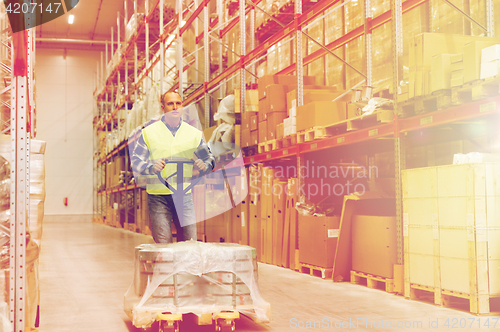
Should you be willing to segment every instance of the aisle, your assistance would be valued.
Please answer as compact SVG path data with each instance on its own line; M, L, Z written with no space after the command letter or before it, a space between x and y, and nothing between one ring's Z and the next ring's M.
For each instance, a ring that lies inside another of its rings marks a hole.
M123 296L133 281L134 247L139 244L153 242L151 237L92 223L89 217L55 217L47 216L44 220L44 226L40 260L41 309L40 332L113 332L144 331L133 327L123 310ZM271 304L273 322L267 325L258 325L246 318L237 321L237 332L264 331L281 332L299 330L334 330L336 321L338 329L357 331L375 331L401 330L396 328L397 321L410 327L416 323L421 328L404 328L405 331L431 331L444 330L446 321L451 325L452 319L466 319L468 328L473 319L480 322L478 317L462 312L436 307L432 305L406 300L402 297L346 283L335 283L266 264L259 264L259 286L263 297ZM188 316L181 326L181 332L214 332L213 326L196 326ZM437 321L440 328L430 328L428 323ZM477 327L461 329L461 331L478 331ZM390 320L393 329L385 328ZM483 324L487 318L481 317Z

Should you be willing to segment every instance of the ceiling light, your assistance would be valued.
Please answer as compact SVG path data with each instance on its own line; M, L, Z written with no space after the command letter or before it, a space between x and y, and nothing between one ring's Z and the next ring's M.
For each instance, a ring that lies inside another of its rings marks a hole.
M73 24L74 20L74 15L69 15L68 19L68 23L71 24Z

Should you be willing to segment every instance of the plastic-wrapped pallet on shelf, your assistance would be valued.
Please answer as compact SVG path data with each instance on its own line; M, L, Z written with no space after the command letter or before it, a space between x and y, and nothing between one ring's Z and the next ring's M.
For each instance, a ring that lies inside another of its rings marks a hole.
M169 312L176 314L193 313L197 315L210 314L217 314L223 311L237 311L259 322L268 322L270 317L270 306L261 296L258 289L256 252L254 248L242 245L223 243L207 243L191 241L171 244L146 244L136 247L135 254L135 270L134 281L125 296L124 309L136 327L149 327L155 320L158 313Z
M127 42L132 38L130 37L134 36L137 31L140 22L144 20L144 14L142 13L134 13L128 22L125 29L125 41Z

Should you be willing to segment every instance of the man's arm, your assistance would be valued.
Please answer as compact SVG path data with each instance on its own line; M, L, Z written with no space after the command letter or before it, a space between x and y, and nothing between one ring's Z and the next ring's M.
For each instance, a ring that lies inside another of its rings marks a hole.
M141 134L136 142L131 159L131 165L134 172L139 174L146 175L155 175L153 168L154 164L149 160L149 151L147 146L144 140L142 133Z
M207 151L209 156L204 162L207 167L207 172L211 172L215 167L215 158L211 152L210 148L209 147L205 141L203 137L202 137L198 148L203 148Z

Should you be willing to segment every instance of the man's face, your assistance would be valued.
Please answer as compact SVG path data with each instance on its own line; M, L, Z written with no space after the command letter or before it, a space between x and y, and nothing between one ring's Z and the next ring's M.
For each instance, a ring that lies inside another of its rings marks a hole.
M182 104L182 100L180 96L176 93L167 93L164 98L164 103L163 108L166 117L172 120L180 119L181 118L183 109Z

